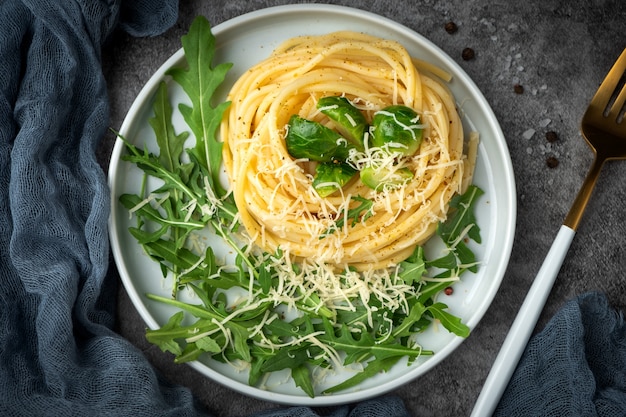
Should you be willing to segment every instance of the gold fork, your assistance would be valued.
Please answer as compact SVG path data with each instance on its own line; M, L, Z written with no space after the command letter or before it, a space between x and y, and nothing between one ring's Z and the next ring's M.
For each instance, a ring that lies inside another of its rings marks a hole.
M484 417L492 415L516 367L539 317L569 248L605 161L616 159L626 159L626 118L625 114L626 88L624 84L626 77L626 48L620 56L604 80L593 98L582 119L581 132L594 153L594 161L526 297L513 323L487 378L472 412L472 417Z
M595 154L594 162L564 222L571 229L576 230L581 219L603 165L607 160L616 159L626 159L626 117L624 113L624 106L626 99L626 89L624 85L626 66L626 48L620 56L608 74L593 98L582 119L581 132Z

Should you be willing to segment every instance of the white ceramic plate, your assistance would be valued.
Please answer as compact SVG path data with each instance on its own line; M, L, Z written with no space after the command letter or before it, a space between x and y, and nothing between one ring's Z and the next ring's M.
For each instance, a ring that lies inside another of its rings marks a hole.
M477 207L477 219L484 243L474 248L481 265L479 273L463 275L463 281L456 284L454 294L444 299L452 313L461 317L470 328L474 328L487 310L501 283L509 258L514 235L516 208L514 176L506 143L496 118L482 94L462 69L448 56L424 37L393 21L361 10L329 5L294 5L264 9L235 18L212 28L217 40L216 63L229 62L235 63L225 83L223 94L244 71L267 56L281 42L291 37L308 34L322 34L340 30L353 30L399 41L416 57L428 61L449 71L454 76L450 86L461 109L466 128L479 131L481 140L474 182L486 192ZM332 405L358 401L385 393L422 375L453 352L464 339L448 333L445 329L432 326L420 339L423 346L436 352L433 356L422 358L410 366L403 361L387 373L378 375L349 391L311 399L292 383L286 375L277 374L268 380L263 389L248 386L246 373L205 358L190 365L212 379L242 393L265 400L288 404L311 405ZM127 230L131 223L127 212L117 200L122 193L138 193L143 174L135 167L120 160L124 148L119 139L114 148L109 169L112 207L110 222L110 236L113 253L121 278L132 301L149 328L160 328L174 311L170 307L148 300L145 293L168 295L170 288L162 278L158 265L147 258ZM147 121L151 114L153 95L166 70L181 63L184 58L182 50L172 56L150 79L133 104L120 130L122 135L141 147L145 144L153 151L157 150L153 133ZM187 101L186 96L174 82L169 84L173 101ZM175 124L180 130L187 129L180 115L176 114Z

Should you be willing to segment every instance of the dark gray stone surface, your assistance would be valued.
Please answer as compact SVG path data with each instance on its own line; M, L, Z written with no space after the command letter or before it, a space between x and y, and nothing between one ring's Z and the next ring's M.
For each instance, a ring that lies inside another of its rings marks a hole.
M626 45L626 3L622 0L531 0L524 2L501 0L403 0L345 1L327 2L364 9L392 19L424 35L457 61L481 89L497 116L509 147L517 183L518 211L517 230L510 264L502 285L484 319L451 357L422 377L393 392L404 400L407 408L415 416L468 416L517 311L569 208L592 160L592 154L579 132L580 119L590 99L615 59ZM590 290L605 291L615 309L626 308L625 259L624 247L626 227L626 162L610 162L605 168L537 327L541 328L566 300ZM197 14L205 14L213 25L255 9L289 3L276 0L215 0L209 1L189 0L181 3L178 23L163 36L137 40L121 33L115 36L104 52L105 71L112 105L110 126L118 128L136 95L155 70L180 47L179 40ZM189 387L210 412L217 416L238 416L277 406L243 396L211 381L185 365L178 366L144 339L144 324L120 285L118 331L137 346L169 381ZM113 134L107 136L99 151L100 162L106 169L114 140ZM476 54L472 61L463 61L461 51L467 47L473 48ZM443 29L448 21L454 21L460 29L452 35ZM559 139L551 144L545 137L547 131L555 131ZM546 162L549 157L557 158L558 166L550 169ZM516 83L524 87L521 95L513 90ZM118 274L111 262L110 274ZM536 132L530 137L524 133L531 129Z

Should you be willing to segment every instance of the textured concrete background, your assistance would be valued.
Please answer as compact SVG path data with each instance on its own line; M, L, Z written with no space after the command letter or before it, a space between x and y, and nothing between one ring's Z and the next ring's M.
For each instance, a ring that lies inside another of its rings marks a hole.
M510 150L517 183L518 211L517 231L510 264L498 294L481 323L451 357L422 377L394 392L401 397L414 416L463 416L469 414L510 325L563 220L592 160L592 153L579 133L580 119L590 99L615 59L626 45L626 3L622 0L531 0L524 2L501 0L407 0L345 1L327 2L364 9L392 19L424 35L456 60L477 84L494 110L504 132ZM539 322L538 331L566 300L590 290L605 291L616 309L626 308L626 290L624 245L626 228L626 162L610 162L604 169L594 195ZM213 25L255 9L289 3L284 1L258 0L181 1L179 22L163 36L139 40L119 33L105 51L105 74L108 80L112 105L111 127L118 128L136 95L155 70L180 47L179 40L197 14L205 14ZM210 381L187 366L178 366L144 339L144 324L120 286L119 299L119 332L140 348L169 381L189 387L210 412L218 416L238 416L277 406L242 396ZM100 150L100 159L106 170L114 139L110 134ZM463 61L461 51L467 47L473 48L476 54L472 61ZM448 21L454 21L460 29L452 36L443 29ZM545 138L548 131L556 132L558 139L552 143ZM551 169L546 160L551 157L559 163ZM514 91L516 83L524 87L522 95ZM118 274L112 262L110 274Z

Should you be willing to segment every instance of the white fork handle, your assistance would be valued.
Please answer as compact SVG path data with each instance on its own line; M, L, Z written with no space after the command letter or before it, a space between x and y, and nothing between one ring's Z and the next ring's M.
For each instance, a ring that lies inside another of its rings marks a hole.
M487 417L492 415L496 408L505 389L508 384L535 327L566 255L576 232L568 226L562 225L534 281L513 323L487 378L472 412L471 417Z

